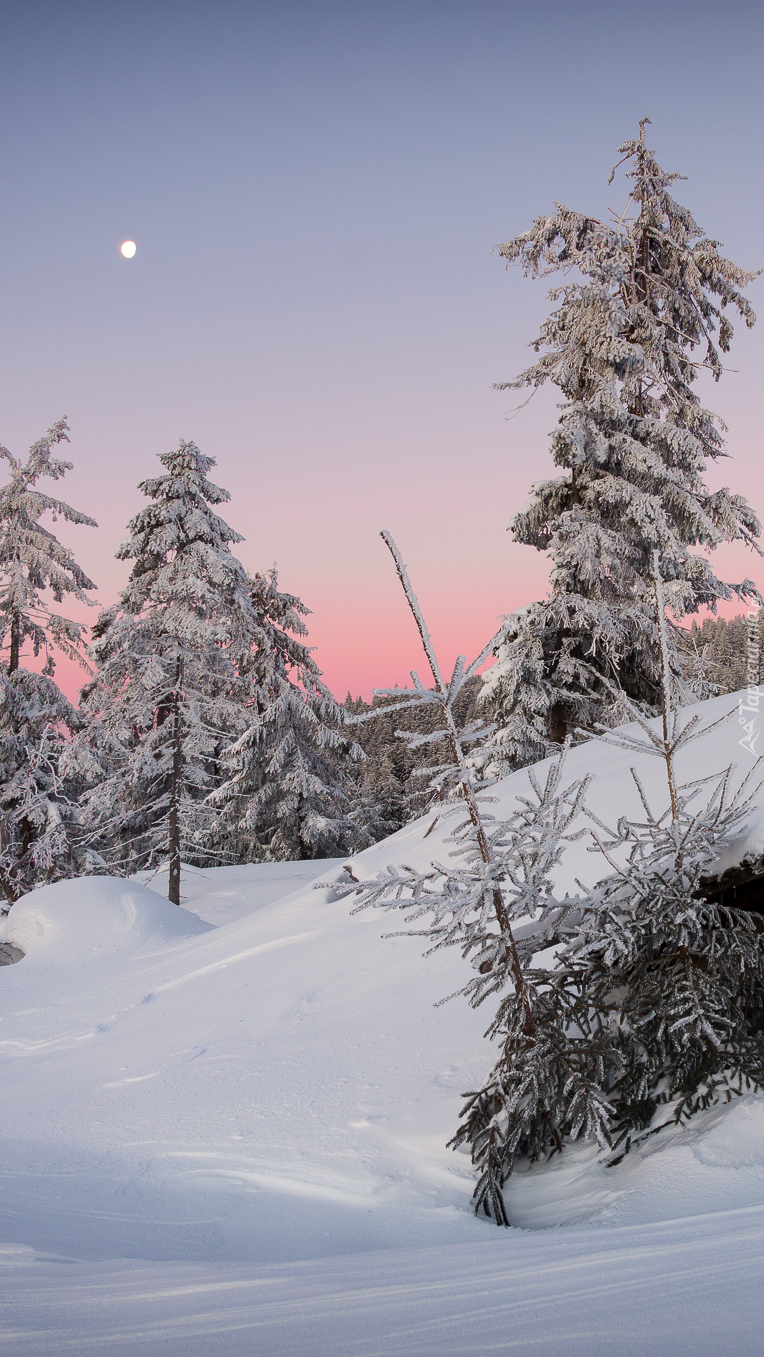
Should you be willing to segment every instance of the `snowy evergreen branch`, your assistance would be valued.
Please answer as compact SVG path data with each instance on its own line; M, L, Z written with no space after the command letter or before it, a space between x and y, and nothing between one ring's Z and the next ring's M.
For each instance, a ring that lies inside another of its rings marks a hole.
M83 626L51 610L42 596L49 589L58 604L68 595L93 606L86 593L96 587L76 562L70 550L61 545L50 530L38 521L44 513L51 513L54 523L59 516L72 523L96 526L95 520L39 489L36 483L42 478L61 479L74 464L52 456L53 447L69 439L65 418L53 425L46 435L32 446L25 461L14 458L6 448L0 446L0 455L10 466L10 480L0 490L0 620L9 653L8 673L18 669L25 640L31 640L35 658L42 650L46 656L45 673L52 675L56 666L53 652L56 648L87 668L81 651Z
M14 458L8 450L0 447L0 456L9 466L9 480L0 490L0 620L7 657L7 671L0 680L0 887L9 904L37 884L94 869L102 861L86 847L77 799L96 771L76 740L84 722L53 681L56 650L88 668L82 652L82 625L54 611L45 596L49 592L55 604L70 596L83 603L92 603L86 593L95 587L71 554L39 520L45 514L76 524L95 526L94 520L38 487L40 479L60 480L73 464L53 456L53 448L68 440L68 426L63 418L32 446L25 460ZM22 668L25 645L31 642L32 657L45 656L42 674Z

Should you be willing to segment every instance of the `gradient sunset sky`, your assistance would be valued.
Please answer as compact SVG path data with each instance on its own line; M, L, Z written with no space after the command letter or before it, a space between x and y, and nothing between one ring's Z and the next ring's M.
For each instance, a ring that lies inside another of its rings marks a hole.
M761 4L388 3L112 3L25 2L0 6L1 126L0 441L18 456L64 412L71 422L73 471L60 488L63 497L98 520L100 529L57 527L109 604L128 575L113 555L142 499L135 486L183 435L218 460L215 478L233 494L224 517L246 537L239 554L251 570L277 563L281 584L311 607L310 638L328 682L338 697L406 681L410 667L422 668L417 636L378 530L388 528L399 543L444 661L480 650L505 613L545 593L547 562L537 552L511 543L505 527L535 481L551 473L547 439L556 419L554 394L540 395L510 419L520 399L491 389L532 361L526 347L546 311L545 287L506 270L491 247L525 229L557 200L600 216L626 203L624 179L606 185L618 144L650 116L649 140L664 165L690 177L675 192L732 258L749 269L764 265L762 161L764 14ZM710 472L711 485L729 484L764 512L760 406L764 319L752 334L739 327L724 380L702 394L728 423L730 460ZM716 558L727 579L750 574L764 591L764 561L730 548ZM118 251L127 237L139 247L129 262ZM62 664L58 674L71 692L79 682ZM764 288L758 279L749 294L760 311Z

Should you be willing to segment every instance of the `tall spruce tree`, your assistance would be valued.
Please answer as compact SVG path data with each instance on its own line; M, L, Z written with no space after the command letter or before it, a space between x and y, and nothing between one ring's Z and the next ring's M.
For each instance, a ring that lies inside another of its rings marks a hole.
M93 770L72 739L83 721L53 680L56 650L85 665L82 649L83 626L51 607L69 597L85 603L94 586L71 553L40 520L47 514L74 524L96 526L94 520L39 487L41 479L60 480L74 464L53 455L54 447L68 440L68 425L63 418L32 446L24 461L0 446L0 456L9 465L10 477L0 491L0 625L7 662L0 680L0 887L9 904L35 885L87 870L92 860L82 844L76 800L82 784ZM22 668L26 649L34 659L45 656L42 673Z
M492 762L500 772L542 758L574 728L617 719L619 689L648 714L660 710L661 688L651 596L650 558L659 549L666 579L667 604L676 619L726 599L760 597L750 579L731 585L718 579L704 553L722 542L739 540L755 547L761 526L747 501L726 488L711 493L704 479L707 463L725 456L721 421L701 404L694 384L701 369L720 379L733 332L728 313L736 310L750 328L756 317L741 291L755 275L728 261L668 190L681 175L664 172L646 143L644 119L638 136L618 148L631 187L624 214L609 224L562 206L498 250L508 265L517 262L532 279L561 273L567 280L548 294L557 305L532 345L542 357L516 379L497 388L539 388L549 381L562 392L561 413L550 451L563 475L533 485L530 500L510 524L513 538L551 556L550 594L507 618L495 666L487 673L485 692L498 728Z
M194 443L182 440L176 450L159 457L166 473L139 485L151 502L129 522L130 538L119 547L117 558L134 561L129 581L117 605L99 616L90 653L97 667L96 679L82 694L91 722L90 739L103 764L104 778L86 798L86 810L94 842L123 871L134 871L169 859L169 900L179 905L181 860L210 861L209 832L215 816L205 797L219 781L221 752L245 728L244 699L235 662L241 636L252 632L251 586L244 568L231 552L231 544L243 540L212 509L230 499L228 492L208 481L215 459L202 454Z

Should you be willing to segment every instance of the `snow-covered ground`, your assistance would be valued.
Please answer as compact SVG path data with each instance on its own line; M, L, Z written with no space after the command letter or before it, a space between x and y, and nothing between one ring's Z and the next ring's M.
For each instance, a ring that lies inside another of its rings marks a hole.
M506 1198L515 1229L504 1232L472 1216L470 1159L447 1149L465 1091L484 1077L493 1055L482 1035L488 1018L459 1000L433 1007L463 981L463 963L456 952L421 959L421 940L383 937L397 922L313 886L341 876L341 862L226 868L184 874L184 909L163 900L161 876L143 884L96 877L40 889L15 905L6 937L26 955L0 971L0 1055L3 1102L0 1166L0 1261L4 1309L0 1352L213 1355L485 1353L746 1354L760 1351L764 1249L764 1098L748 1098L705 1114L684 1131L664 1133L611 1169L586 1145L513 1178ZM637 808L627 766L639 763L656 801L665 800L660 764L593 742L570 753L568 775L596 772L589 803L605 820ZM737 697L704 703L704 719L728 713L722 725L682 754L681 776L700 777L736 761L738 781L754 764L740 744ZM444 827L425 818L353 860L356 875L372 874L389 860L422 865L443 854ZM579 841L568 849L566 875L595 879L603 866ZM508 807L528 783L522 772L500 784L500 804ZM762 849L758 814L732 856Z

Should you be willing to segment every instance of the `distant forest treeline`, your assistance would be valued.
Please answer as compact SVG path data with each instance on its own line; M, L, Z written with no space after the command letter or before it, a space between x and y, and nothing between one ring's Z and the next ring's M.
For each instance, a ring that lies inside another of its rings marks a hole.
M448 761L444 740L412 746L406 736L431 735L438 725L438 708L418 705L393 714L385 711L396 699L375 696L370 704L348 693L344 706L354 717L375 711L380 713L357 726L357 739L368 759L356 769L364 794L377 805L384 820L396 829L423 813L439 793L429 785L440 765ZM734 692L747 686L747 620L744 614L730 618L708 617L700 624L694 620L689 628L676 629L674 636L689 694L701 698ZM462 726L481 715L488 724L493 716L490 699L481 702L482 678L476 677L468 681L455 703L457 721ZM759 629L760 668L764 669L764 628Z

